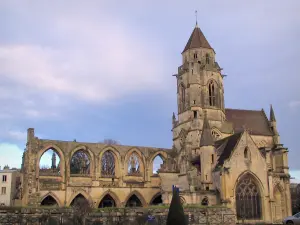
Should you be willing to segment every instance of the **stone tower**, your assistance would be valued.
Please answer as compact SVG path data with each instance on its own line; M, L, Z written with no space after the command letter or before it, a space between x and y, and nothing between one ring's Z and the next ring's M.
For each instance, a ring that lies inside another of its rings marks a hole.
M225 119L224 108L224 99L223 78L221 74L221 69L215 59L215 52L198 26L197 23L182 53L182 65L178 68L177 81L177 90L178 118L173 113L173 137L174 147L180 152L183 148L188 155L193 154L193 150L200 147L200 137L202 130L204 118L204 109L207 113L207 117L209 125L212 129L220 130Z

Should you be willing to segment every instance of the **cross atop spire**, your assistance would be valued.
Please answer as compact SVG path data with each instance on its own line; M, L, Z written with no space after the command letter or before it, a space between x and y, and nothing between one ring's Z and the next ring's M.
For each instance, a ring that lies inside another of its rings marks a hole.
M197 10L195 10L196 23L196 26L194 27L198 27L197 16Z

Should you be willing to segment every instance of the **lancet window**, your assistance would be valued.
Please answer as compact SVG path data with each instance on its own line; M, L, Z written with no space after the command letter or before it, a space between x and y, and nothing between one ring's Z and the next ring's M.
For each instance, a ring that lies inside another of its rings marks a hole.
M214 82L211 80L209 83L209 105L212 106L216 106L216 90Z
M179 97L180 95L179 104L179 111L182 112L184 111L185 107L185 89L183 84L181 84L179 88Z
M236 206L237 218L240 219L260 219L262 215L261 206L261 196L258 188L253 178L250 174L247 174L240 180L236 188Z
M106 150L102 156L101 161L101 172L102 176L106 176L111 177L115 176L115 159L114 155L112 151L108 150L107 152Z

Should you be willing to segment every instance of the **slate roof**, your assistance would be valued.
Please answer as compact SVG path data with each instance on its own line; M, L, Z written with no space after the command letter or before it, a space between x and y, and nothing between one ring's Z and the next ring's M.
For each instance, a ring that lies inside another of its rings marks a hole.
M240 132L244 130L244 126L245 126L250 134L255 135L272 136L274 135L269 126L269 122L267 117L264 111L262 110L255 110L233 109L225 109L226 120L232 123L233 125L234 133Z
M216 167L221 166L223 165L224 161L228 159L230 157L232 150L233 150L240 139L243 133L244 132L239 132L223 139L219 140L215 142L215 146L217 153L218 157L219 155L218 161Z
M201 30L198 26L196 26L193 31L182 53L190 49L197 48L201 48L199 47L205 48L212 49L212 48L207 40Z

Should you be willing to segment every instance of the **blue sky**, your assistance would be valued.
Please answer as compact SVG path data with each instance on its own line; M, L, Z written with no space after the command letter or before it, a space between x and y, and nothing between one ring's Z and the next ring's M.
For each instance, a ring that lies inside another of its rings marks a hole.
M246 2L238 0L214 1L127 1L123 4L118 1L79 1L73 0L57 1L23 1L5 0L0 2L0 125L0 165L7 164L18 167L21 163L21 155L26 143L26 129L34 126L37 135L41 138L97 142L107 138L115 139L126 145L138 145L170 148L172 144L171 123L172 112L176 110L176 82L172 74L176 73L181 61L181 53L195 25L194 11L198 9L198 23L217 55L217 60L228 76L225 79L225 106L231 108L262 109L269 113L269 106L272 102L274 108L282 143L289 148L289 162L292 175L300 180L300 168L297 143L300 111L300 92L298 87L300 80L298 65L300 47L299 43L300 37L300 1L291 0L284 4L278 0L255 0Z

